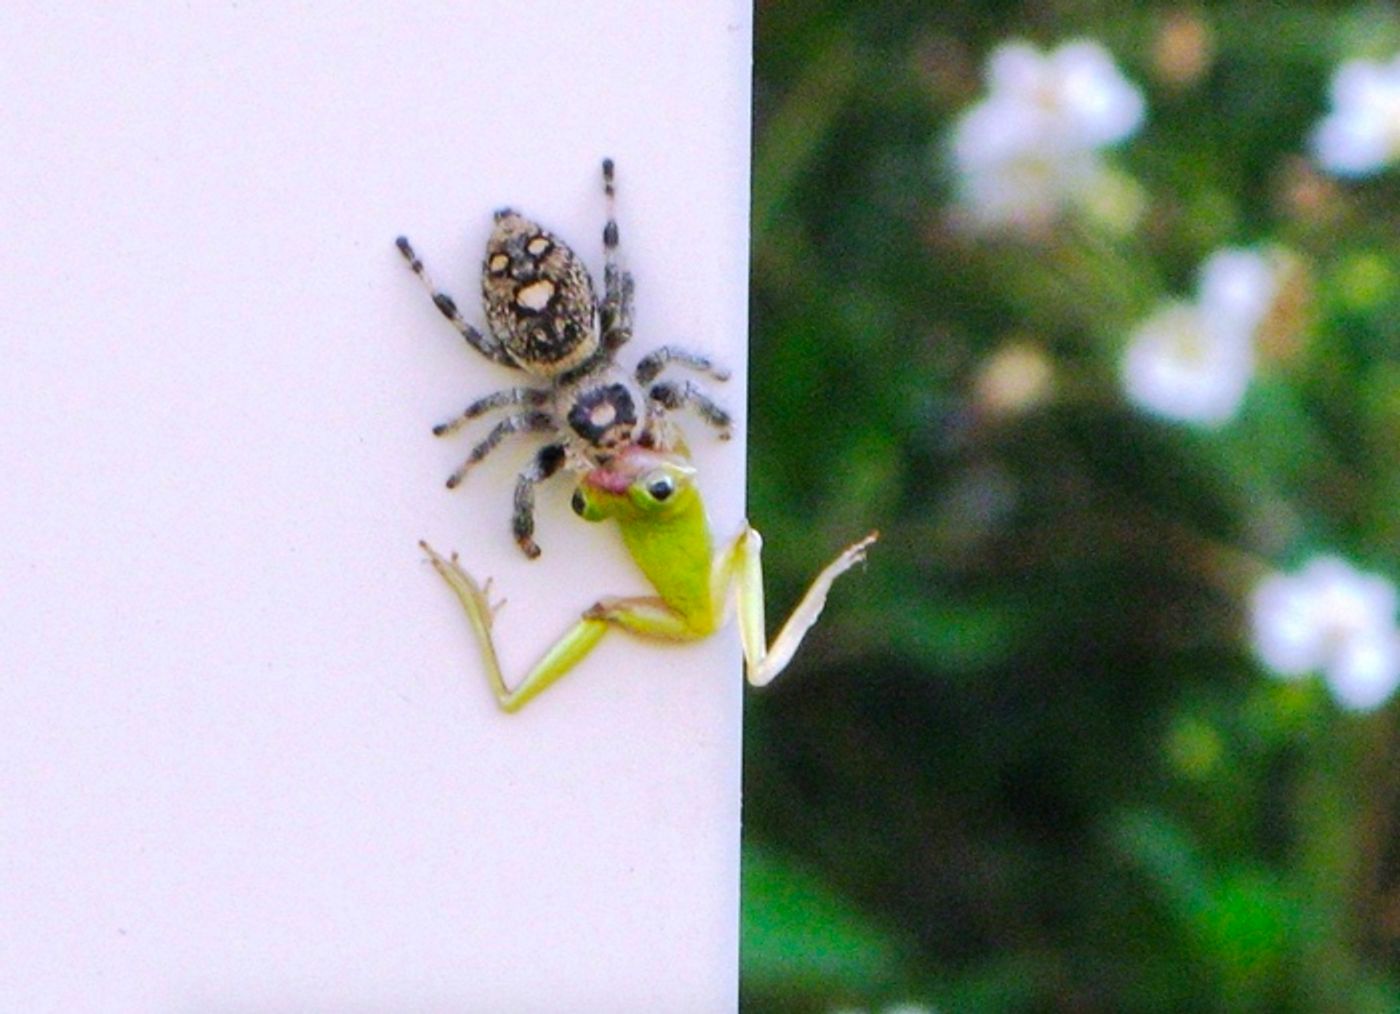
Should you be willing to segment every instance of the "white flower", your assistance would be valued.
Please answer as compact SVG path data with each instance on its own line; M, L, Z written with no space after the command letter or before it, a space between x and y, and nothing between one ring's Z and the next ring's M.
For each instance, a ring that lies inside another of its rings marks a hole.
M1140 92L1121 76L1109 55L1097 42L1076 40L1046 54L1025 43L1005 43L990 54L987 67L989 95L966 111L953 127L949 148L958 176L958 200L974 224L986 227L1007 226L1029 228L1047 223L1067 207L1084 203L1107 179L1096 150L1129 137L1142 122L1145 106Z
M1394 584L1379 575L1360 572L1336 556L1315 557L1297 575L1273 574L1261 582L1252 593L1250 608L1255 651L1267 667L1286 680L1322 671L1334 696L1346 709L1369 710L1381 705L1400 684L1400 634L1395 625L1397 594Z
M1279 285L1277 259L1249 250L1223 249L1210 256L1200 268L1196 301L1170 301L1138 327L1129 340L1122 363L1122 380L1127 397L1144 410L1171 420L1218 427L1237 413L1254 371L1253 335L1277 296Z
M1387 63L1368 60L1347 61L1336 71L1331 86L1332 111L1319 123L1312 137L1313 150L1320 164L1326 169L1343 176L1365 176L1379 171L1400 157L1400 54Z
M1040 118L1041 143L1080 149L1091 149L1120 143L1137 130L1144 118L1145 103L1140 92L1120 74L1109 53L1097 41L1076 39L1045 55L1027 43L1015 42L1000 45L989 57L987 71L992 99L1001 99L1032 111Z
M1250 345L1237 332L1215 326L1215 322L1197 305L1177 301L1166 305L1136 329L1123 359L1122 378L1127 398L1152 414L1177 421L1217 426L1229 420L1237 411L1252 375L1253 361Z
M959 169L958 201L976 224L989 227L1006 226L1027 229L1048 223L1064 207L1092 188L1103 169L1093 151L1059 146L1052 133L1043 143L1031 143L1035 137L1044 135L1045 121L1035 108L994 96L970 109L959 122L952 137L953 158Z
M1198 273L1198 302L1203 312L1217 321L1219 327L1252 337L1279 294L1281 278L1281 257L1247 249L1227 248L1215 252L1201 266Z

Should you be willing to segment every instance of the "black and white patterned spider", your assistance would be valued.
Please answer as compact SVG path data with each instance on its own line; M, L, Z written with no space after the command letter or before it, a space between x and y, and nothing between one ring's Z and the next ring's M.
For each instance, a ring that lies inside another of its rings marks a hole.
M666 344L643 357L629 375L615 363L615 354L632 336L633 276L620 268L613 163L606 158L601 165L608 214L604 230L604 296L599 302L589 272L577 254L552 233L508 207L498 211L486 248L481 278L486 334L466 322L453 299L435 286L406 237L397 238L397 246L428 289L436 306L472 347L489 360L526 374L536 384L502 389L475 400L458 417L434 427L434 435L447 436L494 409L510 409L445 483L454 489L474 466L514 432L540 432L552 436L517 478L511 527L521 551L533 559L541 553L534 539L534 488L564 467L581 473L607 464L618 451L633 444L667 450L677 441L666 413L689 406L727 440L732 417L691 380L658 380L666 366L676 363L724 382L729 374L704 355Z

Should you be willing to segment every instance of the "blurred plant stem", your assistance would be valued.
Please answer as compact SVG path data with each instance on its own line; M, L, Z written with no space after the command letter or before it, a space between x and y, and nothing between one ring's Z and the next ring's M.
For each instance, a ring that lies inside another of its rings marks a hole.
M815 54L798 81L789 89L780 105L764 119L762 142L755 150L751 212L752 245L757 248L765 246L775 222L783 215L794 189L826 139L857 81L857 48L849 32L844 29L833 34L823 49Z
M1358 827L1360 869L1354 906L1358 923L1357 940L1383 958L1392 955L1400 941L1400 878L1395 867L1400 855L1396 839L1396 812L1400 805L1400 726L1391 710L1383 710L1365 718L1360 730L1363 755L1356 767L1354 793L1362 803L1363 811Z
M1371 904L1366 893L1368 857L1379 853L1379 842L1368 841L1368 829L1374 823L1372 785L1366 783L1374 773L1374 758L1389 754L1384 721L1375 715L1361 721L1349 715L1334 715L1312 734L1324 738L1307 751L1307 763L1297 786L1294 815L1298 836L1295 875L1299 898L1306 900L1307 921L1302 929L1301 947L1308 958L1303 971L1317 997L1348 997L1361 975L1356 951L1369 934L1363 920Z

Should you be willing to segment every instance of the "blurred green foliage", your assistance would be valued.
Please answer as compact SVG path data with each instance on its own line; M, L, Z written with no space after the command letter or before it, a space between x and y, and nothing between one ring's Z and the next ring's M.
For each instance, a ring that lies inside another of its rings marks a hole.
M765 533L771 602L791 601L834 550L874 526L884 533L865 570L843 580L808 646L773 690L747 699L742 1004L750 1011L884 1010L907 1001L942 1010L1400 1010L1400 744L1393 705L1362 716L1339 711L1320 683L1272 680L1251 654L1243 606L1262 567L1292 565L1309 552L1336 551L1390 576L1400 568L1400 171L1354 184L1319 175L1306 153L1338 62L1400 49L1400 21L1391 7L1289 2L1197 5L774 0L757 5L750 515ZM1068 223L1037 239L972 237L949 225L950 171L939 157L952 119L979 96L984 55L1010 37L1050 46L1082 35L1100 40L1147 97L1147 123L1112 158L1144 191L1139 224L1114 236ZM1293 330L1267 349L1238 419L1212 432L1150 419L1124 403L1116 366L1131 328L1165 296L1189 290L1196 267L1216 247L1279 243L1297 254L1303 277ZM1007 412L978 392L991 358L1010 346L1039 350L1052 366L1053 392L1045 403Z

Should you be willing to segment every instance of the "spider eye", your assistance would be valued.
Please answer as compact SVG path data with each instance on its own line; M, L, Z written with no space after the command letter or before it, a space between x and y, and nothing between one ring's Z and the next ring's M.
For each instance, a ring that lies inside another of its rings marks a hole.
M662 475L647 483L646 490L653 499L659 502L667 500L675 491L675 481L670 475Z
M571 503L571 507L574 512L581 517L585 515L586 503L581 489L576 489L572 496Z

